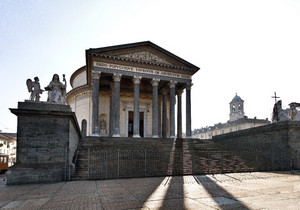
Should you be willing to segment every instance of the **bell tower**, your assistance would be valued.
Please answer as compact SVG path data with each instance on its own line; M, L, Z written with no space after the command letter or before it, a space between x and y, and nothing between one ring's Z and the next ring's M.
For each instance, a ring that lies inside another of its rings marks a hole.
M234 121L239 119L244 118L244 100L243 100L236 94L235 96L230 103L230 120L228 121Z

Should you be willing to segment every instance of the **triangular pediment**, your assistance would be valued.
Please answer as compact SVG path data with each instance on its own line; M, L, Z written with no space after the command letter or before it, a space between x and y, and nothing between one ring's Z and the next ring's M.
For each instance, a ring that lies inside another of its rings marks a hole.
M173 66L175 67L186 68L196 72L199 68L175 55L164 49L156 45L149 41L141 42L129 44L119 45L101 48L91 49L87 51L94 55L103 56L107 56L113 58L128 59L134 61L140 61L155 64L161 64Z

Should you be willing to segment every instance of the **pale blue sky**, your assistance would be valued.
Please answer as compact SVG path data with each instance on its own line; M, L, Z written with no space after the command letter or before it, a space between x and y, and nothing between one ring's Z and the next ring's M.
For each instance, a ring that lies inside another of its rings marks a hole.
M192 100L192 129L221 122L226 122L229 118L229 104L236 92L245 102L245 112L248 117L270 118L274 100L271 97L275 90L283 101L283 105L286 109L291 101L300 102L299 83L300 73L300 1L296 0L187 0L183 1L169 0L50 0L0 0L0 63L1 79L0 130L7 132L16 132L17 117L10 112L7 108L17 108L17 102L30 98L25 82L27 78L39 77L42 87L47 86L54 73L66 74L68 82L72 73L85 64L85 49L94 48L149 40L154 43L201 68L199 72L193 77ZM46 94L43 94L42 100L46 100Z

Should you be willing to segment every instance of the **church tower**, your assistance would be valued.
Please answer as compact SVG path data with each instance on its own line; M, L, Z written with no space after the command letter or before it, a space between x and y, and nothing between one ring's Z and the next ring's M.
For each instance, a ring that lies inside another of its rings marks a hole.
M244 118L244 100L242 100L236 93L236 95L232 100L230 103L230 120L228 121L234 121L239 119Z

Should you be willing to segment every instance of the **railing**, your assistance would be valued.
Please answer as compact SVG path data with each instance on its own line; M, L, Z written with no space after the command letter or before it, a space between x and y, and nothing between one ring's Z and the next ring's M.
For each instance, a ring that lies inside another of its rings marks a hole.
M175 149L175 151L157 150L97 150L89 148L80 151L80 156L77 160L75 177L83 179L101 179L124 178L160 176L173 175L202 174L211 174L235 172L267 171L284 170L289 170L293 168L293 163L296 162L297 155L291 156L289 151L259 150L254 151L248 150L180 150Z

